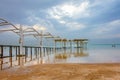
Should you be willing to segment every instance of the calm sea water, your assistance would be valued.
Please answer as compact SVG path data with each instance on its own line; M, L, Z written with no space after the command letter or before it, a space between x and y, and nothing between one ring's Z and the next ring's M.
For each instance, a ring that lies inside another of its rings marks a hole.
M64 50L59 50L56 54L58 58L55 57L55 55L49 55L50 58L49 58L48 62L51 63L120 63L120 46L119 44L115 45L109 44L89 44L87 48L88 49L79 49L77 52L77 49L73 48L71 53L69 49L66 51L66 54ZM47 60L45 60L45 63L47 63Z
M120 44L115 45L109 44L88 44L87 48L78 48L78 49L73 47L71 51L71 49L65 49L67 50L61 49L57 50L56 53L52 52L49 52L45 54L47 56L43 56L42 60L43 64L49 64L64 63L120 63ZM23 65L31 65L38 64L38 60L37 59L32 61L29 61L30 59L30 55L29 53L27 60L30 62L28 62ZM9 55L9 52L7 48L5 49L4 50L4 56ZM13 58L13 62L14 60L16 65L18 64L18 61L15 61L15 58ZM3 59L6 61L4 62L9 61L9 58L5 59L7 58ZM13 55L15 55L15 50L13 47ZM33 52L33 58L35 57L34 53L34 49ZM30 53L30 49L28 52ZM38 59L41 60L41 58Z

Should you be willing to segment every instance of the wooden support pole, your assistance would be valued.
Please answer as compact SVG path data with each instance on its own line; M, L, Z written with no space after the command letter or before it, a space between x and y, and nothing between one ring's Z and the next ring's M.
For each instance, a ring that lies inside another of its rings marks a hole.
M38 57L40 57L40 48L38 48Z
M46 48L46 54L49 55L48 53L49 49L50 48Z
M18 65L20 65L20 47L18 47Z
M3 46L1 46L0 60L1 64L0 63L1 66L0 67L1 71L3 67Z
M41 53L40 52L40 48L36 48L37 57L38 63L39 64L40 57Z
M56 42L55 40L54 47L54 52L56 56Z
M9 53L10 59L9 57L10 67L12 67L12 46L10 46L9 49Z
M85 48L80 48L80 54L84 54L83 49Z
M40 48L38 48L38 61L40 57Z
M40 63L42 64L43 59L43 55L44 51L42 50L45 48L41 47L40 48L40 59L41 57Z
M77 43L77 48L76 46L77 50L77 53L79 53L79 41L77 41L76 45Z
M52 52L52 48L50 46L50 55Z
M64 43L64 53L66 53L66 41L62 42Z
M42 57L41 46L39 49L40 59Z
M31 52L31 61L32 59L32 47L30 48Z
M15 52L16 50L15 55L16 53L16 59L17 61L17 56L18 50L16 46L15 50L16 48Z
M26 46L25 48L25 62L27 62L28 52L28 48Z
M37 58L37 49L35 47L34 50L35 58Z
M52 52L52 48L50 46L50 55Z
M49 46L48 50L49 56L51 52L51 48Z
M70 41L70 53L72 53L72 41Z
M46 53L46 48L44 46L43 48L43 52L44 56L43 54L44 58Z

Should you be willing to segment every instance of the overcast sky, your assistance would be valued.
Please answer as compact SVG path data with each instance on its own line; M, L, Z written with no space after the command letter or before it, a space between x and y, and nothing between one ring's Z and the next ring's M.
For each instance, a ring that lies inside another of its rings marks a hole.
M9 21L14 24L20 24L24 26L28 26L32 27L36 25L46 27L46 31L50 32L55 35L58 35L64 38L68 38L70 39L75 38L79 38L98 39L120 39L120 0L0 0L0 18L3 18Z

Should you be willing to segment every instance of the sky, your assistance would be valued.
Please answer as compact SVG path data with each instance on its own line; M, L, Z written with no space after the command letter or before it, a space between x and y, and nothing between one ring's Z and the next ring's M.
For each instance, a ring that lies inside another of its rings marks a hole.
M119 42L120 40L120 0L0 0L0 18L6 19L7 20L16 25L16 24L20 24L23 26L31 27L36 26L36 25L40 27L43 26L46 28L46 32L50 32L51 33L54 35L60 36L63 38L71 39L78 38L86 38L92 41L105 42ZM0 35L4 35L2 34L0 34Z

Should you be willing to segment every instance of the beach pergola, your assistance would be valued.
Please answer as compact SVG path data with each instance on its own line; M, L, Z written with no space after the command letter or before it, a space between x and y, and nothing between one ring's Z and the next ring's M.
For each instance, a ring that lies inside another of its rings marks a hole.
M60 38L59 36L49 35L51 36L45 36L46 40L49 39L53 39L53 41ZM55 48L55 43L54 46ZM48 41L47 40L47 42L48 42Z
M16 30L19 30L20 29L11 23L4 19L0 18L0 33L2 33L2 32L12 31L13 32L16 33ZM3 47L1 46L1 63L3 64L3 59L2 58L3 58ZM12 57L12 55L10 51L10 56ZM1 27L1 26L7 26L7 27ZM12 61L12 58L9 60ZM9 64L12 66L12 63ZM18 34L19 35L19 34ZM11 48L10 48L11 49ZM2 66L1 66L2 67ZM2 69L2 68L1 69Z
M55 47L57 43L60 43L60 47L58 48L63 49L64 53L66 53L66 48L67 46L66 45L68 41L66 38L61 38L53 40L55 41Z
M8 29L10 28L6 29L4 29L0 30L0 32L11 31L15 32L14 31L14 30L18 30L20 29L13 24L4 19L0 18L0 26L10 25L12 28Z
M40 45L41 49L42 49L43 38L42 40L43 37L52 36L50 33L43 33L43 30L40 31L42 32L38 32L35 28L24 28L20 25L21 26L17 27L11 23L4 19L0 18L0 26L4 26L8 25L12 26L7 28L0 27L0 32L4 32L11 31L15 33L20 36L19 42L20 44L20 54L17 56L22 57L24 56L23 51L24 35L25 36L31 36L38 37L40 41ZM23 57L20 62L18 62L22 67L23 64ZM39 60L39 55L38 58ZM42 50L41 51L42 54Z
M68 40L64 38L63 39L61 38L57 39L54 40L56 44L57 42L61 43L61 47L64 47L62 48L66 47L66 43Z
M43 33L42 31L40 32L38 31L34 28L27 28L26 30L25 28L24 36L31 36L31 35L35 37L35 38L39 40L40 54L39 53L37 54L38 56L37 55L38 63L39 63L40 58L39 57L40 55L41 59L41 64L43 61L43 53L42 55L43 49L43 37L52 36L50 33ZM30 33L27 33L28 32Z
M83 51L83 49L87 47L87 45L88 39L75 39L72 41L76 44L76 48L75 46L77 52L73 55L77 56L75 57L80 56L87 56L89 54L85 54Z
M76 43L76 48L83 48L87 45L84 44L87 44L88 40L89 39L75 39L72 41Z

